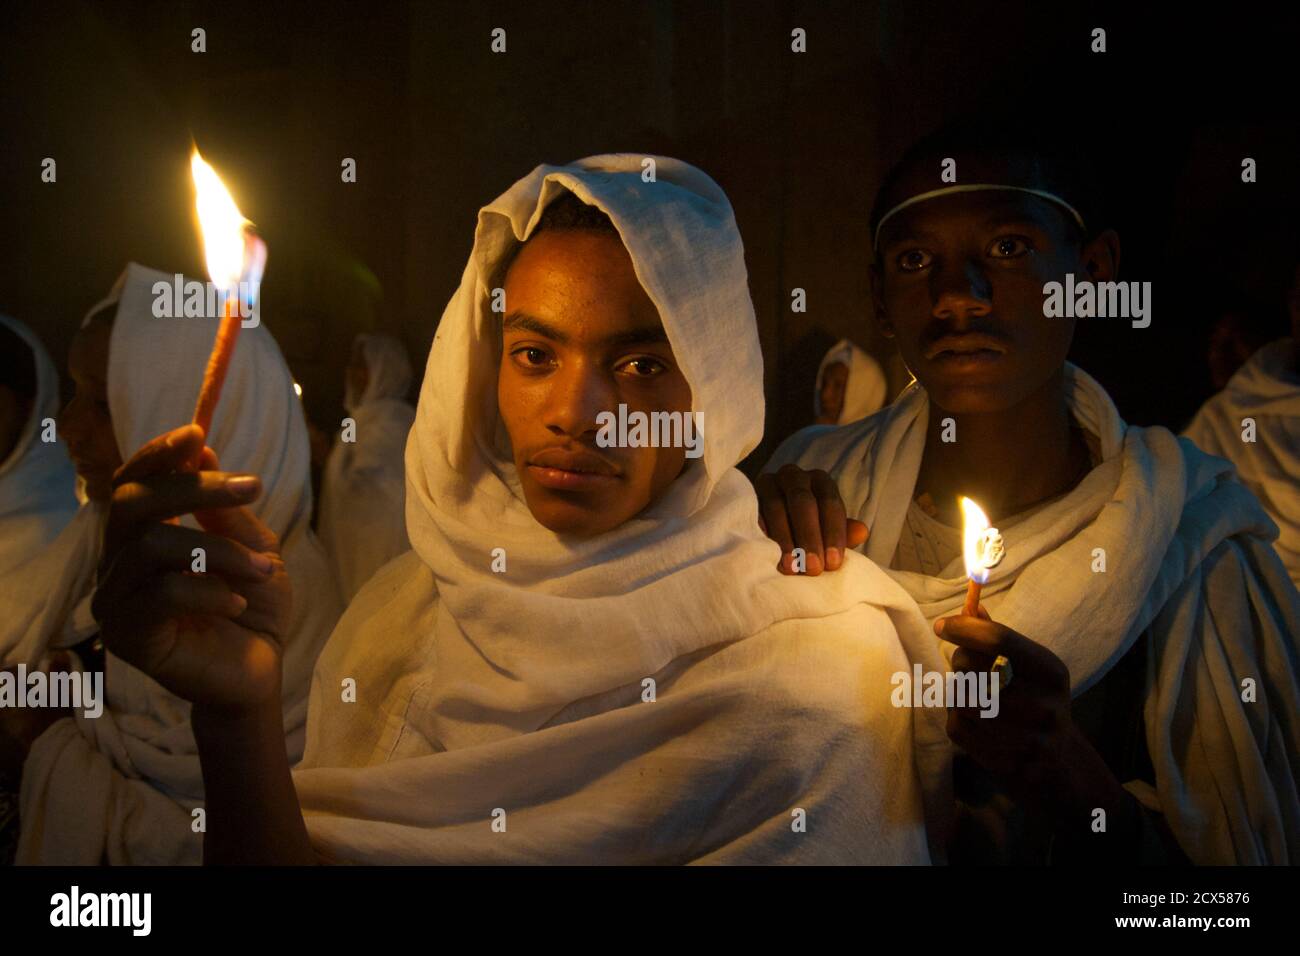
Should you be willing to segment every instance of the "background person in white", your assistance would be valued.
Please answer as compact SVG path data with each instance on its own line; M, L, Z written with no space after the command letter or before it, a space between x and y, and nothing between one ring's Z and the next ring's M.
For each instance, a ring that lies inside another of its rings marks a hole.
M68 367L77 391L59 417L59 428L70 445L89 500L61 535L24 568L14 586L0 593L0 650L6 663L39 661L47 651L92 639L99 629L92 612L96 575L107 570L105 552L116 553L112 539L104 540L106 520L123 454L150 436L190 420L216 330L216 318L158 318L153 313L155 282L171 283L172 276L132 263L127 266L107 299L92 309L73 340ZM49 708L30 712L16 770L21 773L19 863L66 865L198 863L202 836L194 831L192 810L203 805L204 786L185 702L110 651L103 664L106 707L98 718ZM326 558L310 529L311 500L306 427L287 366L266 322L242 331L207 440L204 465L214 471L221 464L256 470L263 477L254 511L283 543L275 556L238 554L219 541L206 543L205 566L260 581L275 573L293 579L306 599L295 604L284 623L284 676L281 695L270 703L281 717L281 735L268 744L293 761L302 753L311 666L341 611ZM162 533L189 557L166 589L192 579L199 528L221 517L187 513L178 525L167 525ZM124 560L144 568L152 561L149 553L135 553ZM6 724L24 711L0 710ZM196 439L200 431L191 425L184 433Z
M845 424L862 419L876 411L885 404L887 385L884 373L878 362L860 347L846 339L842 339L826 353L819 367L815 388L815 420L817 424Z
M344 407L353 424L350 436L341 427L329 456L322 483L319 534L334 567L346 604L381 565L411 548L406 532L404 451L415 410L406 400L412 376L411 362L402 343L390 335L367 333L356 336L347 368Z
M27 326L0 314L0 580L42 550L61 531L79 507L75 489L75 473L66 448L54 429L55 441L45 442L43 421L56 419L60 403L58 374L45 348Z
M1205 451L1228 459L1236 465L1239 479L1255 494L1280 531L1274 545L1295 584L1300 588L1300 346L1300 264L1296 267L1287 300L1292 334L1258 349L1232 377L1224 390L1207 401L1183 433ZM1247 419L1253 419L1252 441L1246 441Z

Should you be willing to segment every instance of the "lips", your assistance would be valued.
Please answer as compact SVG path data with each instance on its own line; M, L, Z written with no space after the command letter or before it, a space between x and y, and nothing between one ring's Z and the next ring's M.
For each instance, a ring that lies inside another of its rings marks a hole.
M619 470L612 464L593 452L580 448L566 448L552 447L541 451L531 456L526 465L531 476L542 486L556 490L589 490L603 486L619 478Z
M928 361L958 361L975 360L986 361L995 360L1005 354L1007 350L1005 344L996 338L979 333L943 336L927 349L925 356Z

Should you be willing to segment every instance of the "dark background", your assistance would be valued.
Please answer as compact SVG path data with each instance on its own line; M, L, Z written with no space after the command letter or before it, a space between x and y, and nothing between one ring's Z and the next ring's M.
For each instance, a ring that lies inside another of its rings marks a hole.
M477 210L537 164L611 151L667 153L702 166L729 192L742 230L766 363L767 435L750 465L760 464L784 436L809 421L815 364L834 339L847 335L883 358L897 389L906 376L870 322L867 215L881 174L911 140L956 115L1012 109L1067 132L1104 173L1109 210L1124 242L1122 278L1153 282L1153 325L1137 331L1125 320L1081 320L1074 358L1101 379L1131 422L1180 427L1209 392L1204 359L1207 323L1245 285L1272 302L1300 192L1295 20L1250 6L1176 9L1169 16L1045 2L947 3L919 0L806 2L533 0L524 2L302 5L253 3L44 3L5 6L0 54L4 254L0 258L0 309L35 327L61 364L76 325L129 261L204 277L187 163L192 140L212 162L270 246L262 310L304 389L307 411L329 432L339 418L347 348L355 332L379 328L402 336L420 370L439 317L466 264ZM1246 155L1258 160L1258 183L1242 184L1239 166ZM1089 53L1092 27L1107 29L1107 53ZM491 29L507 29L507 54L489 51ZM789 311L793 287L807 289L808 313ZM792 28L807 30L808 53L790 52ZM57 159L58 183L41 183L41 160ZM342 158L357 159L358 182L340 182ZM193 28L207 30L207 53L190 52Z

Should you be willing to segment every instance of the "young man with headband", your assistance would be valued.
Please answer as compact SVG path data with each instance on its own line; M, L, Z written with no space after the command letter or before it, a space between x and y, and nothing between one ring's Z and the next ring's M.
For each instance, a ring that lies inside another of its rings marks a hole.
M1300 853L1297 649L1300 599L1269 544L1277 529L1228 466L1161 428L1129 427L1098 382L1066 360L1075 324L1045 306L1050 283L1115 281L1121 252L1117 233L1099 226L1080 165L1017 132L980 131L945 131L917 145L886 178L873 213L875 313L916 379L894 404L858 424L805 429L782 445L757 483L765 530L782 545L788 572L794 547L805 548L808 574L837 569L846 547L858 546L911 592L958 671L987 669L998 655L1013 665L995 720L956 708L948 713L956 797L949 850L952 862L1038 862L1077 859L1154 862L1287 863ZM990 573L980 617L961 614L966 587L959 495L977 500L1005 538L1005 559Z

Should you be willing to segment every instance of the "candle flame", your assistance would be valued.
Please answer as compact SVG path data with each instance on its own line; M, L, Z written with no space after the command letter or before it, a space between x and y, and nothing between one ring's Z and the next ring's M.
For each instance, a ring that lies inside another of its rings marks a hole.
M245 272L245 232L250 223L242 215L226 187L209 164L204 161L196 149L192 154L191 169L196 192L196 206L202 235L207 268L212 282L225 294L234 293Z
M962 495L959 500L963 513L963 554L967 576L981 585L987 583L990 569L1001 561L1004 553L1002 537L996 528L991 528L985 512L972 500Z

